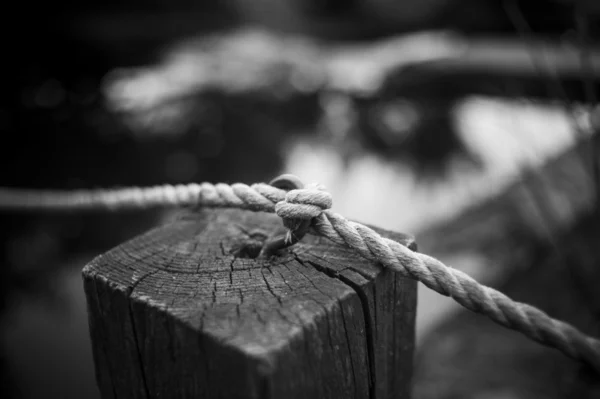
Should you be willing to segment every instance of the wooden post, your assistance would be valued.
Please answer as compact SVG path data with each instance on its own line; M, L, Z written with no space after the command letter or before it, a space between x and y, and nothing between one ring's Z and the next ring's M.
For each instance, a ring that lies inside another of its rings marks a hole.
M98 386L103 398L409 398L412 369L416 299L416 284L357 256L354 252L319 237L307 236L298 244L269 259L256 258L265 240L283 231L281 220L276 215L237 210L219 209L186 214L177 221L144 234L94 259L83 271ZM416 249L410 237L377 229L381 234Z

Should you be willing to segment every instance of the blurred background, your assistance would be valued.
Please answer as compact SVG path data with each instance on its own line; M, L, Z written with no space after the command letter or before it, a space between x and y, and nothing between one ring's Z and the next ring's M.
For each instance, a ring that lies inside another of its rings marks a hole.
M600 2L593 0L346 0L84 1L59 0L27 10L2 13L0 24L5 41L0 109L0 186L69 189L205 181L254 183L285 172L323 183L333 195L335 210L351 219L415 235L420 249L521 301L529 302L593 335L600 336L600 258L598 247L598 154L600 59ZM119 213L28 214L0 212L0 387L8 398L97 398L80 269L93 257L166 220L170 215L156 210ZM599 380L584 366L459 308L454 302L420 286L413 398L600 398Z

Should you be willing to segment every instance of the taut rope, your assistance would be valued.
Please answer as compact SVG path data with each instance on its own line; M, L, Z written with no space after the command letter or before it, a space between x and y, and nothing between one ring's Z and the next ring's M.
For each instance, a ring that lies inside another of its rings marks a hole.
M156 206L184 206L229 207L275 213L282 218L286 226L298 225L298 221L309 220L311 232L325 237L338 244L348 246L365 258L379 263L406 277L419 281L440 294L451 297L467 309L486 315L500 325L515 330L540 343L558 349L568 356L586 362L600 375L600 340L586 335L569 324L552 318L542 311L532 306L514 301L498 291L477 282L466 274L449 266L430 256L415 252L392 240L385 238L366 226L350 221L330 210L332 200L330 194L318 188L295 189L288 191L262 183L249 185L238 183L230 185L203 183L184 185L166 185L147 188L129 188L117 190L80 191L68 192L19 190L0 188L0 209L25 210L45 209L60 210L87 209L111 209L144 208Z

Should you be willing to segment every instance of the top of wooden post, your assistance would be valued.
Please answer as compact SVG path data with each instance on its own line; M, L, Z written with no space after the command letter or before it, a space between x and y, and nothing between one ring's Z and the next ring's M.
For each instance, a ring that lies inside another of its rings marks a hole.
M267 239L283 232L281 220L276 215L229 209L218 209L183 215L179 220L146 233L94 259L83 271L98 383L103 397L135 397L362 398L408 397L411 374L416 300L416 282L401 277L321 237L307 236L301 242L271 258L256 257ZM383 235L415 248L411 237L376 229Z

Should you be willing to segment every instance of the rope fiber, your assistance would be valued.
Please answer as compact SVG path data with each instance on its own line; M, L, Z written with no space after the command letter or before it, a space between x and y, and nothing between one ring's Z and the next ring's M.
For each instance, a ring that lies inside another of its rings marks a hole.
M310 232L323 236L337 244L352 248L364 258L378 263L404 276L421 282L429 288L445 296L451 297L462 306L474 312L486 315L495 322L507 328L521 332L529 338L547 346L556 348L572 358L585 362L600 375L600 340L589 336L569 324L552 318L539 309L513 300L498 291L479 283L465 273L444 264L431 256L415 252L392 240L383 237L373 230L361 224L350 221L330 210L332 203L331 196L319 186L315 186L287 191L264 183L249 185L238 183L230 185L204 183L183 185L165 185L146 188L129 188L110 190L75 191L69 192L24 190L0 188L0 209L11 210L52 210L135 209L161 206L216 207L229 207L275 213L282 218L286 227L297 226L301 221L310 220Z

